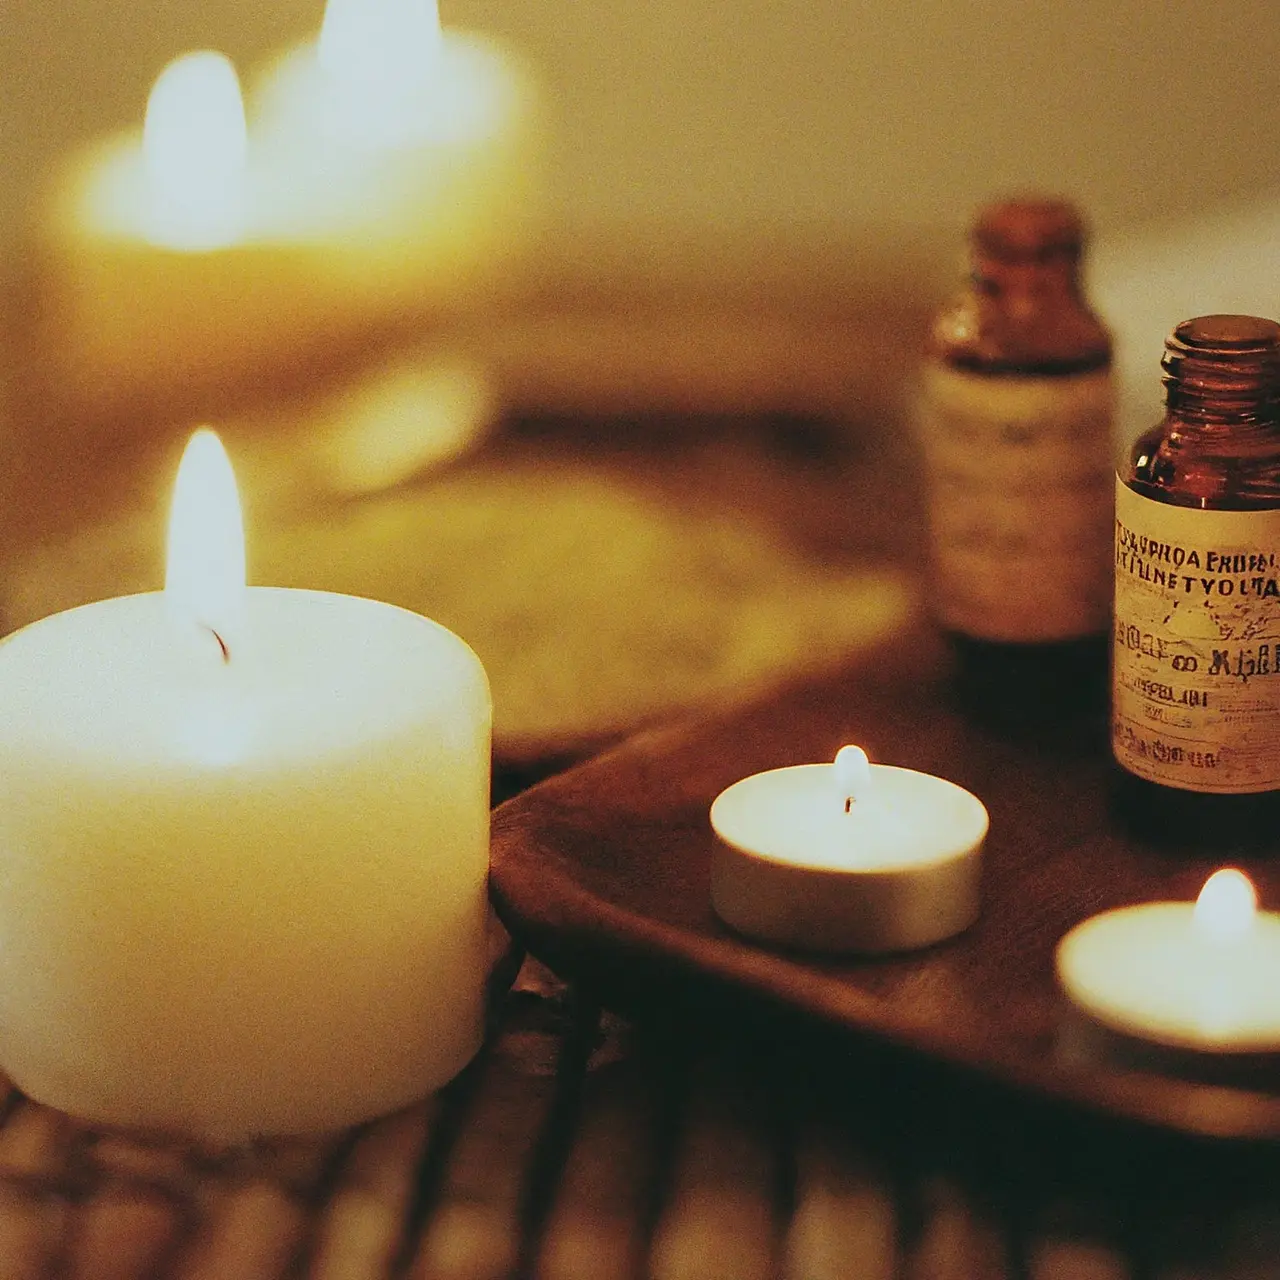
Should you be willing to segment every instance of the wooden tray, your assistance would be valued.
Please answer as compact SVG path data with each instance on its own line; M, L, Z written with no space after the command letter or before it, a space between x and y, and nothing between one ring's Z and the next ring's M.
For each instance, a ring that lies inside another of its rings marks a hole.
M536 787L496 810L493 837L492 890L499 913L517 936L552 965L627 1001L648 985L660 1000L697 993L723 1005L727 996L858 1034L939 1063L974 1069L989 1082L1107 1115L1215 1139L1280 1142L1280 1075L1271 1072L1244 1085L1180 1077L1083 1052L1052 972L1055 943L1078 921L1108 907L1160 898L1191 899L1223 857L1176 855L1129 840L1114 824L1108 810L1109 763L1101 719L1065 723L1020 737L980 728L950 705L939 643L929 635L911 635L860 668L786 692L752 708L635 737L619 748ZM751 772L787 764L829 760L844 742L860 742L875 760L927 770L961 783L984 800L991 815L981 920L967 935L924 952L878 960L830 959L775 952L736 937L717 921L709 906L710 802L722 788ZM1245 862L1268 906L1280 900L1280 862Z

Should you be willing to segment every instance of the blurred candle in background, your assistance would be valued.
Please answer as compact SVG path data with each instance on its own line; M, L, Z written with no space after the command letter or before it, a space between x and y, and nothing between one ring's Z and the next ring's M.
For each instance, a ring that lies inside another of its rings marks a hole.
M318 38L289 51L260 77L252 94L257 142L262 149L268 231L276 218L294 233L329 246L328 268L349 274L355 286L383 298L389 307L416 310L460 277L491 275L527 231L532 210L529 187L530 121L528 76L502 50L482 36L441 30L434 0L330 0Z
M220 53L205 51L182 55L167 66L156 82L148 102L143 133L145 184L143 221L148 224L148 236L155 244L190 250L216 249L236 242L244 233L247 214L247 127L238 77L230 60Z
M144 129L103 140L64 163L45 201L32 210L30 269L18 318L27 405L64 426L108 425L118 430L150 422L208 416L301 389L355 368L393 341L437 331L445 322L488 302L497 283L505 286L532 225L530 79L509 56L482 37L442 32L432 4L382 0L332 6L319 39L289 52L257 78L246 125L235 71L221 54L185 54L164 70L153 89Z
M443 42L436 2L426 0L329 0L317 45L317 62L328 80L332 97L342 105L334 118L354 136L374 146L412 138L439 73Z

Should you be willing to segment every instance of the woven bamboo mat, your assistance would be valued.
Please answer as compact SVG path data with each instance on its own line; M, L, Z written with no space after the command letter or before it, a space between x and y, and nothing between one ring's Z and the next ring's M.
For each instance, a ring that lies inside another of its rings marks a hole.
M1280 1173L1275 1160L1169 1150L1140 1141L1079 1148L1065 1130L1056 1139L1024 1129L1022 1119L969 1114L966 1099L930 1100L910 1082L842 1070L807 1073L795 1046L745 1047L718 1036L636 1027L584 1007L543 969L526 963L482 1058L454 1086L406 1111L325 1140L287 1141L219 1154L140 1142L86 1128L9 1090L0 1131L0 1280L91 1277L95 1280L268 1280L497 1279L840 1280L847 1278L1091 1280L1095 1277L1280 1277Z

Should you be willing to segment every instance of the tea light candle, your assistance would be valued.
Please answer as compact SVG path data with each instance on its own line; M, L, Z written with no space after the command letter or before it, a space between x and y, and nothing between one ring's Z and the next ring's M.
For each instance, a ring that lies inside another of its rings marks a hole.
M771 944L817 951L895 952L930 945L966 929L979 912L980 854L988 827L988 812L975 796L950 781L908 769L870 764L861 748L845 747L833 763L794 766L752 775L724 790L713 803L709 816L715 837L711 863L711 898L716 913L737 932Z
M507 279L530 228L530 96L526 74L500 49L482 38L441 32L434 10L421 0L332 1L322 40L282 58L259 89L248 134L236 75L221 54L188 54L167 68L153 88L144 130L104 140L66 166L33 226L32 353L52 363L43 376L44 394L67 415L103 418L216 411L279 386L295 386L379 338L413 330L474 307Z
M1208 879L1196 903L1156 902L1108 911L1077 925L1058 945L1057 974L1067 996L1082 1013L1111 1033L1174 1050L1216 1055L1280 1053L1280 913L1258 911L1252 882L1237 869L1222 869Z
M103 601L43 619L0 642L0 937L0 1065L29 1096L94 1122L178 1132L218 1141L335 1129L402 1106L447 1081L481 1043L486 956L490 700L484 670L465 643L424 617L377 602L327 593L244 587L244 553L234 481L216 438L206 431L189 446L176 486L165 591Z

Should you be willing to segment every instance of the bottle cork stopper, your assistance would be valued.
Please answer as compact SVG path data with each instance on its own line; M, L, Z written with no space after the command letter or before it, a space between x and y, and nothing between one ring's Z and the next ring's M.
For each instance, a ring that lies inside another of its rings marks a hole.
M1033 258L1058 253L1079 253L1084 241L1085 229L1080 213L1071 202L1055 199L1028 198L1004 201L984 208L979 214L974 227L973 240L978 249L1003 258Z

